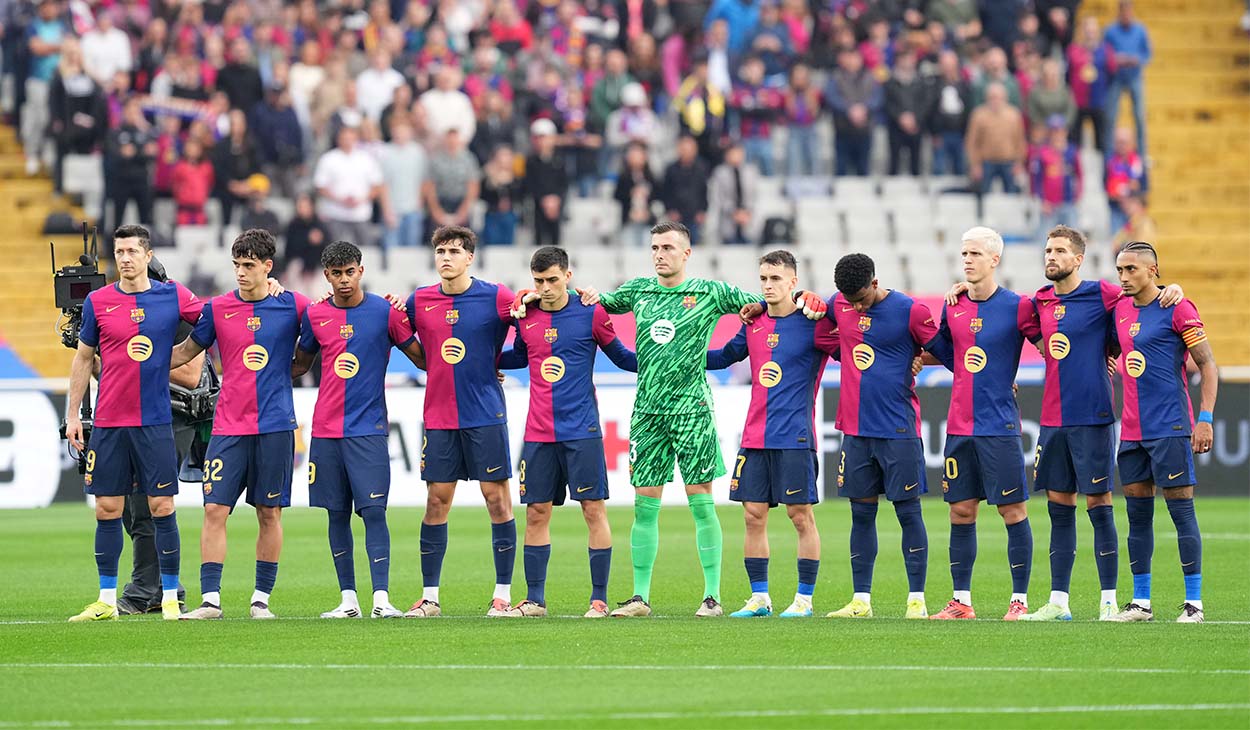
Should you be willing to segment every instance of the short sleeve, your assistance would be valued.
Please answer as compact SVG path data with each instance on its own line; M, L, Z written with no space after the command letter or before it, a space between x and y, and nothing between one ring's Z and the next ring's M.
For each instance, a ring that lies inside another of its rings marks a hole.
M617 338L612 321L607 311L600 305L595 305L592 316L592 335L596 343L601 347L609 344Z
M496 306L498 315L500 320L510 325L513 320L511 313L511 308L515 295L508 287L502 284L497 284Z
M1184 299L1173 308L1172 329L1180 335L1188 349L1207 341L1203 323L1195 306L1190 300Z
M203 308L203 302L192 292L180 283L174 282L178 297L180 317L183 321L193 324L197 322Z
M1026 296L1021 296L1018 305L1017 315L1018 319L1018 330L1030 342L1036 343L1042 336L1039 317L1036 306L1032 299Z
M923 347L927 347L938 334L938 328L927 306L919 302L913 302L909 319L909 330L914 341Z
M1109 312L1113 310L1120 299L1123 295L1123 291L1120 286L1104 280L1099 280L1100 290L1103 305L1105 311Z
M406 349L416 338L411 325L405 313L399 311L388 305L388 332L391 342L399 349Z
M79 338L80 342L93 348L98 347L99 341L99 331L97 317L96 319L93 297L89 295L86 300L83 306L82 324L79 333Z
M310 353L317 353L320 349L320 344L314 333L310 317L310 308L305 310L301 320L299 343L298 345L300 350Z
M947 307L944 303L937 335L930 344L928 348L929 352L942 363L942 365L953 372L954 368L954 347L953 336L949 324Z
M827 354L836 360L840 360L840 336L836 326L836 322L832 316L827 316L815 322L813 344L816 349Z
M416 293L415 291L406 299L406 310L407 318L414 332L415 332L417 327L416 320Z
M212 308L211 300L203 304L200 316L190 336L195 343L201 348L206 349L210 347L215 341L216 336L215 331L215 325Z
M294 302L297 318L297 320L302 318L307 309L311 305L311 300L306 296L297 292L291 292Z

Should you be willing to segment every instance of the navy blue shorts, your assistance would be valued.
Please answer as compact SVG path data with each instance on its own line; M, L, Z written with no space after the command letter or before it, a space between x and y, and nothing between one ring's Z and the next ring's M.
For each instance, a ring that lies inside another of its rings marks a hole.
M992 505L1012 504L1027 500L1028 492L1020 436L970 436L948 435L944 449L943 498L948 503L970 500L985 500Z
M922 442L920 438L890 439L844 435L838 467L838 496L852 499L869 499L884 494L889 501L902 501L918 497L927 492Z
M326 508L331 511L359 511L367 507L376 506L387 507L391 475L387 435L342 438L312 438L309 452L309 492L310 506Z
M1034 489L1083 494L1101 494L1114 490L1113 478L1115 463L1114 425L1100 426L1041 427L1035 460L1034 475Z
M606 500L609 496L606 461L601 438L557 442L525 442L518 466L519 493L523 504L543 503L564 504L567 494L575 500Z
M757 449L741 448L736 458L730 479L730 500L743 502L768 503L771 507L780 504L817 504L819 500L816 483L817 471L817 457L815 452L809 449Z
M215 435L211 438L204 462L203 494L205 504L225 505L233 510L240 496L246 493L246 502L252 506L273 507L290 507L293 464L294 431L283 431L265 434L235 436Z
M1153 481L1158 488L1172 488L1195 485L1197 481L1193 458L1191 437L1172 437L1141 441L1122 441L1118 453L1118 463L1120 480L1123 485Z
M427 482L450 483L465 480L490 481L502 481L511 477L510 448L506 424L488 426L453 430L427 429L424 434L421 460L421 478Z
M179 492L177 454L172 425L160 425L129 427L98 427L93 429L87 447L84 483L85 493L99 497L126 496L137 490L151 497L173 496Z

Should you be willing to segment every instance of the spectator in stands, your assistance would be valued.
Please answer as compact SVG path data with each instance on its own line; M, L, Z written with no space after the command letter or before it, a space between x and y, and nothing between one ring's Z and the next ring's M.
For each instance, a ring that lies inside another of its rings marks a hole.
M1091 16L1084 19L1081 25L1079 41L1071 44L1067 50L1068 79L1077 107L1077 118L1072 128L1071 133L1073 143L1080 145L1082 126L1087 118L1093 127L1096 149L1101 153L1106 154L1105 123L1106 95L1110 79L1113 53L1102 39L1097 18Z
M604 136L590 131L588 127L588 113L582 87L571 82L565 89L563 101L557 100L557 110L561 123L559 149L563 155L571 177L577 186L579 197L591 197L597 177L599 156L605 143Z
M253 139L248 130L246 115L241 110L233 109L228 113L229 127L228 135L219 141L213 151L212 158L215 176L215 195L220 203L223 226L231 225L235 205L245 204L250 191L246 182L249 177L262 171L260 158Z
M74 38L65 38L58 67L50 86L49 107L51 123L50 131L55 144L55 159L53 177L54 189L58 192L62 190L63 162L67 154L83 155L92 153L106 141L108 130L108 109L103 91L90 75L86 73L79 44Z
M247 111L252 109L263 97L263 85L260 73L252 53L252 47L246 37L238 36L230 44L230 59L217 75L217 88L225 92L230 101L231 107Z
M1156 224L1149 215L1144 197L1138 194L1132 194L1124 198L1120 203L1125 216L1123 225L1115 231L1113 239L1113 248L1116 253L1125 244L1132 241L1145 241L1152 242L1157 240L1158 233Z
M947 30L948 35L959 45L981 37L982 29L976 0L929 0L925 11L928 18L942 24Z
M1069 121L1061 114L1054 114L1045 124L1046 142L1032 147L1029 164L1032 194L1040 201L1039 238L1044 239L1045 233L1057 225L1076 226L1076 205L1081 195L1083 178L1078 147L1070 143L1068 137Z
M1113 52L1114 66L1107 92L1105 129L1109 132L1117 127L1120 96L1126 92L1130 94L1136 130L1136 142L1138 151L1146 151L1145 111L1144 107L1142 69L1152 59L1152 49L1146 26L1135 20L1132 0L1120 0L1116 23L1107 28L1104 39Z
M1023 172L1027 150L1022 116L1019 111L1008 103L1007 90L1002 84L992 83L986 88L986 102L973 110L969 123L966 140L966 150L971 180L982 193L988 192L994 179L1000 179L1005 192L1014 194L1019 191L1015 178Z
M965 135L972 106L972 94L970 85L963 79L957 53L946 49L938 57L939 74L935 84L935 93L931 96L926 128L933 134L933 175L966 175L965 152Z
M357 87L354 80L348 80L343 88L342 103L330 116L326 132L327 142L333 145L337 141L339 131L344 127L351 127L359 129L365 118L358 105Z
M354 94L354 80L348 78L346 65L341 59L333 58L326 62L324 80L313 90L309 110L312 135L317 142L317 149L321 150L336 138L331 132L334 115L344 106L348 99L349 87L353 89L350 93Z
M282 231L282 226L276 214L268 208L267 201L271 186L269 178L263 174L257 174L250 177L247 181L249 189L248 201L240 222L240 226L243 230L247 230L256 228L265 230L276 236L280 235Z
M605 75L595 86L590 100L589 111L590 128L594 131L605 130L609 115L621 107L622 103L621 95L627 85L636 82L628 72L628 59L625 53L618 49L613 49L605 55Z
M709 82L709 67L707 54L700 52L695 55L691 72L682 82L674 99L674 107L677 112L682 132L693 136L697 141L700 155L708 166L719 163L725 132L726 101L720 90Z
M112 14L102 6L96 10L96 26L84 34L81 41L83 61L87 71L102 88L109 83L116 71L129 72L133 67L133 58L130 39L126 32L113 24Z
M898 175L901 164L901 152L906 151L911 175L920 176L920 154L924 120L929 107L929 86L916 72L916 60L913 50L902 46L896 54L893 73L884 88L885 108L889 138L889 154L888 175Z
M515 144L521 126L514 116L512 104L497 90L488 90L485 95L485 101L477 117L475 134L470 145L470 149L480 164L486 164L498 147L505 145L510 147Z
M1008 68L1007 57L1001 47L992 47L983 54L981 62L981 73L973 88L974 107L985 103L987 92L987 88L990 84L997 83L1002 85L1007 95L1007 100L1010 105L1018 109L1022 108L1022 99L1019 84Z
M486 206L481 241L484 245L513 245L518 218L518 208L524 197L524 180L516 175L516 156L509 144L496 147L492 155L484 166L481 197Z
M473 64L472 71L465 77L464 90L469 97L475 111L480 111L485 101L485 96L488 91L495 90L501 93L510 103L515 95L512 85L507 76L507 61L493 43L491 36L485 34L472 54Z
M745 151L741 144L735 142L725 151L724 162L713 172L709 187L710 213L717 227L721 242L725 244L748 244L753 242L754 217L752 212L755 208L758 198L758 172L745 161Z
M286 230L284 255L287 277L303 291L320 291L324 284L320 284L322 268L320 262L322 247L331 241L329 230L317 215L312 196L306 193L300 193L295 200L295 213Z
M730 50L736 54L746 50L753 29L758 26L760 15L760 0L714 0L704 20L705 31L713 23L719 20L725 21L728 30Z
M263 172L277 188L281 196L289 198L295 194L297 183L305 161L304 138L297 114L292 105L289 91L277 81L267 89L265 99L254 107L249 119L249 127L261 131L257 136L257 146Z
M835 171L837 175L868 175L874 120L881 110L883 98L882 90L872 73L863 67L863 60L857 49L845 48L838 53L838 67L831 75L824 89L825 104L832 110L835 133Z
M786 25L794 52L800 55L807 54L810 48L815 25L811 16L811 12L805 0L782 0L781 17L781 22Z
M386 227L383 244L387 249L398 246L418 246L422 244L424 220L421 192L427 172L427 158L425 150L416 140L412 125L404 117L394 121L390 131L391 141L385 145L380 161L386 194L383 219Z
M1134 136L1128 128L1122 127L1115 131L1112 154L1106 161L1105 180L1107 196L1110 208L1110 226L1112 231L1117 231L1123 227L1127 221L1128 215L1123 208L1123 201L1131 196L1141 194L1145 187L1145 168L1141 158L1134 146Z
M730 107L737 116L739 128L739 138L745 150L748 162L756 166L765 177L772 177L774 168L771 134L773 122L781 112L785 101L780 91L765 86L765 63L757 56L748 56L740 68L740 83L736 84L730 96Z
M135 71L134 88L141 92L148 92L152 81L160 70L169 51L168 23L162 18L158 17L142 28L142 37L139 42L137 60L134 70Z
M510 2L499 2L494 4L494 14L489 26L489 32L503 52L510 55L514 54L521 50L529 50L533 44L533 32L530 23L519 13L516 3Z
M458 128L452 125L443 132L442 146L430 155L428 163L428 176L423 183L422 188L426 214L426 222L424 239L428 241L435 228L448 225L468 226L473 206L480 196L480 167L475 157L467 150Z
M395 88L391 100L381 113L378 124L384 141L391 142L391 127L398 123L406 123L413 128L414 136L416 132L416 121L412 118L414 103L413 89L406 82Z
M174 170L184 154L185 143L182 132L182 121L178 116L171 114L157 115L157 153L153 167L153 185L156 198L173 198L173 178ZM207 161L202 142L199 156Z
M731 61L731 52L729 46L729 34L727 22L722 19L713 22L707 30L704 41L708 65L707 82L722 94L728 94L732 90L733 68Z
M650 244L649 231L656 221L650 207L658 198L659 190L651 169L646 145L634 141L626 147L613 196L620 207L621 217L621 243L640 248Z
M298 60L291 66L288 76L288 86L290 90L292 103L304 127L313 128L313 100L320 85L325 81L326 75L321 46L314 40L309 39L300 45Z
M476 128L476 121L474 109L469 97L460 90L463 76L458 67L448 66L439 69L435 76L435 87L422 94L418 100L425 112L426 130L430 140L444 140L446 131L453 128L457 130L462 144L466 144L473 139Z
M1026 54L1035 53L1041 56L1046 52L1047 42L1041 35L1038 17L1035 13L1027 10L1020 13L1017 25L1017 32L1011 50L1011 57L1017 66Z
M562 207L569 185L565 163L556 150L556 125L550 119L537 119L531 126L531 152L526 161L526 191L533 202L535 235L534 243L538 246L560 246Z
M1056 55L1056 49L1061 53L1072 42L1074 27L1073 22L1081 0L1034 0L1035 9L1040 22L1040 33L1045 42L1041 52L1046 56Z
M392 102L396 89L406 84L404 77L392 67L392 57L388 51L380 47L370 55L370 66L360 73L356 78L357 101L358 107L364 115L375 121L379 120L384 109Z
M793 53L797 51L792 40L789 26L782 20L778 0L761 0L759 22L750 33L749 39L746 45L748 52L761 59L764 67L764 82L771 87L779 87L785 84L787 72L793 59Z
M783 91L783 110L787 133L787 175L792 176L817 174L820 157L819 142L816 125L821 113L820 90L812 83L810 67L806 63L798 62L791 69L788 86Z
M21 114L22 143L26 158L26 175L36 174L44 157L44 151L49 123L49 98L51 82L59 63L62 42L70 35L70 30L60 17L60 7L57 0L41 0L38 6L37 14L25 31L25 36L29 58L28 74L24 86L25 102Z
M156 134L145 119L139 97L131 97L125 104L123 110L123 122L120 128L113 132L109 139L107 168L110 173L107 184L112 203L115 223L119 225L125 218L126 205L132 200L136 203L139 223L150 224L152 220L153 193L149 166L157 151Z
M640 33L629 42L629 73L644 89L654 101L656 108L662 111L667 110L667 100L663 80L663 74L655 40L649 33Z
M195 138L188 138L184 144L181 158L173 167L171 191L176 207L175 225L182 226L187 225L204 226L209 222L204 208L214 188L214 173L213 164L204 156L204 147L200 140Z
M1058 60L1052 58L1044 61L1042 67L1041 83L1029 92L1027 104L1027 109L1030 128L1045 132L1047 123L1056 115L1063 118L1069 129L1074 126L1077 118L1077 107L1071 92L1064 83L1061 64Z
M605 139L606 149L612 160L618 159L625 146L632 142L639 142L647 146L657 143L661 129L659 120L649 106L646 92L641 85L635 82L627 85L621 92L621 106L609 115L605 131Z
M314 172L314 181L319 199L319 214L335 240L345 240L360 246L372 245L376 240L371 221L374 202L384 194L382 171L373 156L359 147L358 128L345 126L339 131L336 148L329 150L319 159Z
M692 244L699 243L708 208L708 187L709 169L707 164L699 155L699 146L697 140L689 134L683 134L677 142L677 159L670 164L664 174L660 195L668 219L681 222L689 229Z

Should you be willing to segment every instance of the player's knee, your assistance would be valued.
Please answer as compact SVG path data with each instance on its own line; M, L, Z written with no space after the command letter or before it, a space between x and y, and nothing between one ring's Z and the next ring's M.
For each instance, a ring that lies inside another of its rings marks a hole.
M750 531L762 530L766 529L767 521L767 505L753 504L749 503L745 505L744 516L746 529Z
M979 503L975 500L966 500L950 503L950 515L952 524L967 524L975 521L977 516Z
M497 489L485 490L484 488L483 492L488 512L493 522L505 521L511 518L511 500L506 490L502 489Z
M1164 488L1164 500L1188 499L1192 499L1194 495L1194 490L1193 486L1182 486L1184 487ZM1151 493L1143 496L1153 496Z
M604 500L586 500L581 503L582 512L585 522L589 525L597 524L606 521L606 508Z
M1012 525L1022 521L1027 518L1027 509L1025 501L1020 503L1007 504L998 506L998 512L1003 519L1005 524Z
M125 503L123 498L97 498L95 508L95 515L97 520L108 520L121 518Z
M527 524L545 525L549 523L552 510L552 503L535 503L527 505L526 510L526 516Z
M1091 509L1102 506L1111 506L1113 503L1113 495L1111 491L1099 494L1092 494L1086 495L1087 499L1087 508Z
M1126 484L1123 488L1126 497L1145 498L1153 497L1155 493L1155 489L1153 483L1149 482L1135 482L1137 483ZM1165 489L1165 497L1169 490Z
M205 507L205 512L204 519L206 527L213 527L217 528L224 527L230 513L229 508L224 505L208 504ZM260 519L261 508L257 508L258 519Z
M434 488L432 484L427 493L427 497L426 510L427 516L437 516L441 518L445 518L451 506L453 491Z
M262 528L272 528L280 525L281 507L257 507L256 510L258 522Z
M174 513L174 505L172 497L149 497L149 506L151 514L154 518L167 516Z
M815 530L814 514L812 508L808 505L790 505L787 510L788 516L798 533L802 535Z

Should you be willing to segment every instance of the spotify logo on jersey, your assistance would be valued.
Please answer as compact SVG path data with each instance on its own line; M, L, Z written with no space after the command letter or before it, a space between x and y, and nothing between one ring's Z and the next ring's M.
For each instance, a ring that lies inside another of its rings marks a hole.
M242 360L245 367L252 371L258 371L264 368L268 361L268 354L266 349L262 346L258 344L254 344L247 347L242 354Z
M865 343L860 343L853 348L852 353L852 359L857 369L861 370L867 370L875 361L875 353L872 347Z
M465 344L458 338L453 337L444 341L441 347L441 355L445 362L449 364L455 365L463 360L466 352Z
M766 388L772 388L781 382L782 378L782 369L780 365L772 360L763 364L760 369L757 378L760 385Z
M1129 352L1125 357L1125 367L1128 374L1135 379L1141 377L1144 373L1146 369L1146 360L1144 356L1141 352L1135 350Z
M555 356L551 356L542 361L540 365L540 372L542 377L546 382L553 383L557 382L562 379L565 373L565 364L561 358Z
M143 362L150 358L153 351L153 343L148 337L141 335L136 335L129 340L127 344L127 353L130 358L137 362Z
M977 346L972 346L965 352L964 359L964 366L967 371L974 374L982 371L986 365L987 361L987 356L984 350Z
M662 319L655 322L651 325L649 334L652 340L659 345L667 344L674 339L676 332L674 323L666 319Z
M1070 341L1064 334L1056 332L1048 339L1048 351L1052 358L1059 360L1066 358L1070 351L1071 347Z
M354 354L345 352L336 357L333 364L334 373L339 377L343 379L350 379L358 373L360 366L359 360Z

